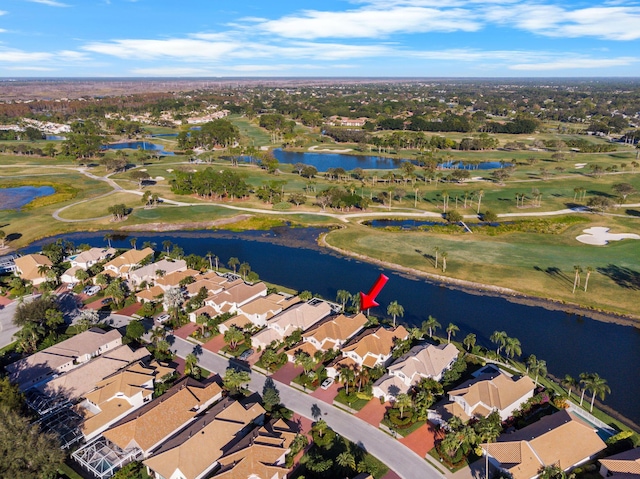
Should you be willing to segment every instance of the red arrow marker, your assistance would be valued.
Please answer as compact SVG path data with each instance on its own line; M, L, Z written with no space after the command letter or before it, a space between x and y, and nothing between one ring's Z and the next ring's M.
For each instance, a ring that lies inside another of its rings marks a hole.
M367 310L372 307L375 307L379 305L375 300L378 295L384 286L387 282L389 278L383 274L380 275L371 289L368 294L360 292L360 296L361 302L360 307L361 311Z

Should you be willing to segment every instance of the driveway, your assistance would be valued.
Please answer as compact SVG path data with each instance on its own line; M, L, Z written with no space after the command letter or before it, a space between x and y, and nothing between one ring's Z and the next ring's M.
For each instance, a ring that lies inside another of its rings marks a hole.
M435 446L436 439L441 439L445 435L441 432L437 432L435 426L431 423L427 422L427 423L405 437L399 439L400 442L411 449L419 455L425 457L430 450Z
M388 402L381 404L378 398L373 398L356 414L356 418L357 417L366 422L376 427L378 427L390 405Z
M333 404L333 401L337 395L339 387L342 386L334 382L330 387L325 390L319 387L309 395L329 404Z
M331 428L343 436L362 447L382 461L402 479L441 479L443 476L429 465L425 460L385 433L352 415L330 405L322 403L320 410L321 416ZM307 418L312 418L312 410L317 410L319 406L317 399L284 384L279 384L278 388L282 403L296 413ZM201 347L198 353L200 365L210 371L217 372L224 377L224 371L230 366L228 360ZM183 357L194 351L194 345L180 338L174 338L172 349L176 350L178 356ZM249 388L253 391L262 391L266 377L251 370Z
M277 371L271 375L272 379L273 379L284 384L289 385L292 380L303 372L303 368L301 366L297 366L290 362L287 362Z

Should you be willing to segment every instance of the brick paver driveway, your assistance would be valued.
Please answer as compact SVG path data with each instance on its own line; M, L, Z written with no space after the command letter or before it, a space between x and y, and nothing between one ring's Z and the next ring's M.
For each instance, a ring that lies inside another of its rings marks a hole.
M388 402L381 404L378 398L373 398L356 414L356 418L357 417L376 427L378 427L383 418L385 413L386 413L387 409L391 407Z
M340 385L334 382L329 388L325 390L319 387L309 395L327 403L332 404L335 397L337 396Z
M288 362L277 371L271 375L273 379L282 383L289 385L292 380L301 373L303 372L303 368L300 366L295 366L292 362Z
M415 431L405 437L399 439L399 441L419 455L423 457L435 446L435 441L443 437L443 433L436 430L435 426L432 423L428 422L427 423Z

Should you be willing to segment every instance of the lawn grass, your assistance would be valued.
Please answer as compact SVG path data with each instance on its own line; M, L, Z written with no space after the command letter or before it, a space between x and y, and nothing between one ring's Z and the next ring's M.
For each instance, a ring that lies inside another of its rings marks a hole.
M393 232L376 230L365 226L352 226L330 232L326 238L329 244L379 260L408 267L414 270L481 283L511 288L535 296L579 304L592 309L603 308L623 314L637 315L637 306L640 296L638 289L624 280L627 274L638 274L637 258L640 254L640 241L627 240L604 246L590 246L578 242L574 239L583 229L593 226L607 226L618 232L630 231L627 221L612 217L588 216L589 222L570 226L562 234L511 233L493 237L475 234L448 234L408 231ZM573 294L574 264L595 269L589 280L588 292L578 288ZM446 273L434 268L435 247L448 253Z
M264 129L251 122L248 118L237 115L231 115L226 118L239 129L241 135L247 138L249 144L258 148L261 146L272 145L270 134Z
M365 399L355 396L355 394L351 394L347 396L344 388L340 388L338 394L334 399L334 400L349 407L354 410L359 411L367 405L370 399Z
M115 192L115 193L72 206L60 213L60 217L67 219L88 219L99 218L110 215L109 210L110 207L117 204L123 204L132 209L141 207L141 197L134 194L123 192Z
M411 425L405 428L397 428L385 417L381 422L381 423L401 436L405 437L414 432L428 422L426 420L418 421L413 422Z

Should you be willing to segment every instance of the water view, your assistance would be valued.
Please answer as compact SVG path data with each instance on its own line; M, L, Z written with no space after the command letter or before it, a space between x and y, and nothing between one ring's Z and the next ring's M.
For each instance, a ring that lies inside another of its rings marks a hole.
M389 158L385 157L362 155L355 155L336 153L310 152L297 152L287 151L280 149L274 149L273 153L280 163L289 164L301 163L313 166L320 172L325 172L330 168L342 168L348 172L356 168L383 170L398 169L403 162L411 160ZM497 161L492 162L485 162L474 164L466 164L462 162L449 162L440 164L439 167L446 169L473 169L486 170L499 168L510 165L509 163L503 164Z
M43 186L39 187L31 186L20 186L22 187L6 188L0 188L0 210L17 210L29 203L38 197L48 196L55 193L55 189L50 186Z
M172 152L165 151L163 145L156 144L144 141L133 141L131 142L126 142L103 145L102 149L108 150L112 150L133 149L135 150L139 149L147 151L159 151L161 155L166 156L172 156L176 154Z
M130 237L136 236L138 248L146 241L153 243L156 250L162 249L163 241L168 240L182 247L186 254L193 253L204 256L209 250L225 264L231 256L246 261L264 280L299 290L307 290L335 301L337 290L344 289L354 292L368 290L381 272L391 278L377 299L383 306L395 300L404 307L405 314L402 320L409 325L418 325L431 314L445 327L450 321L460 328L456 340L469 333L475 333L479 344L491 347L490 336L495 330L505 330L510 337L520 338L524 358L531 353L547 361L549 372L559 378L570 373L574 378L583 372L596 372L608 381L612 391L605 403L640 424L638 365L640 361L640 330L632 327L597 321L577 315L511 302L504 298L463 292L369 264L329 253L315 245L320 230L311 228L297 229L282 228L271 231L238 233L206 231L137 234L117 237L111 243L117 247L130 248ZM78 233L59 236L76 244L87 243L93 246L105 246L103 233ZM44 244L59 238L53 237L31 244L24 252L37 252ZM381 307L371 312L375 315L383 315L386 311Z

